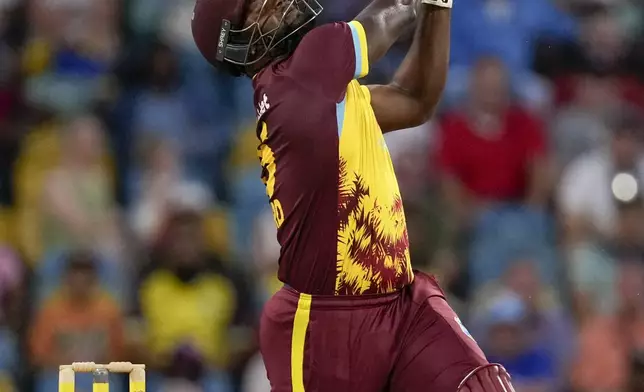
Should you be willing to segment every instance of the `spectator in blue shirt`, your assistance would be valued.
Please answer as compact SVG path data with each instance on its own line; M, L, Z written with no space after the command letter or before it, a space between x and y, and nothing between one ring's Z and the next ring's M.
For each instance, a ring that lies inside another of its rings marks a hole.
M566 40L574 38L577 25L570 16L555 7L550 0L461 0L452 17L452 32L451 65L471 67L482 56L495 56L501 58L513 72L523 72L531 68L535 40L540 36L549 35Z
M537 38L544 36L551 36L563 40L573 39L576 34L577 26L573 19L563 11L556 8L550 0L462 0L454 11L452 18L451 70L449 75L447 89L448 99L453 100L458 99L464 94L469 70L481 57L488 56L499 57L510 71L515 91L526 103L540 102L549 98L549 93L546 86L530 70Z
M527 307L518 295L510 291L506 291L493 300L487 311L486 324L486 331L480 344L488 355L488 361L495 363L502 363L512 376L515 387L519 390L525 389L534 392L545 392L554 390L556 376L555 361L546 348L534 343L526 327Z

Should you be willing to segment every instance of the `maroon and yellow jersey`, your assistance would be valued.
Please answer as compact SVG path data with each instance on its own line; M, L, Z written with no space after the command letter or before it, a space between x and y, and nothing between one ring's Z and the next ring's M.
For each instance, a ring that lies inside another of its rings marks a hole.
M386 144L370 103L370 91L355 80L366 75L369 69L366 36L361 23L355 22L324 25L314 29L305 36L291 57L266 68L254 78L255 100L257 104L259 148L258 153L263 170L262 175L278 229L278 240L281 246L279 279L300 292L309 294L356 295L392 292L411 282L413 278L410 262L406 224L399 188Z

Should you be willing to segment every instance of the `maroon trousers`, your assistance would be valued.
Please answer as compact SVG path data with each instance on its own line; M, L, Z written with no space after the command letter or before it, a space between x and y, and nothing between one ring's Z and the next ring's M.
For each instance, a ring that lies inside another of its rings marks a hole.
M434 278L417 271L414 282L399 292L383 295L369 295L357 297L315 296L299 293L287 287L282 288L265 306L261 321L260 346L273 392L455 392L462 379L475 368L487 363L485 356L447 303L443 293Z

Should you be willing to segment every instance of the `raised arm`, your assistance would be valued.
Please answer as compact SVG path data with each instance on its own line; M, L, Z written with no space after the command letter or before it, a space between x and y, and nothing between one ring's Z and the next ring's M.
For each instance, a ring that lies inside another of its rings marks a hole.
M423 124L430 118L441 96L446 80L449 59L451 0L425 0L425 2L434 2L442 5L426 4L417 5L415 0L376 0L356 18L364 26L367 38L370 63L380 58L415 19L417 23L412 46L390 84L369 86L371 93L371 104L383 132L413 127Z
M395 42L404 34L411 31L416 24L417 15L420 0L375 0L354 19L359 21L364 28L368 44L368 53L369 63L372 64L382 58Z

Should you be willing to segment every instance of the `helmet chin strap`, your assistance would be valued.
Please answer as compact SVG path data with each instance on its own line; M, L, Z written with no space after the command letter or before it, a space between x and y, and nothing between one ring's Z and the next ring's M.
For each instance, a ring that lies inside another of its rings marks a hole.
M229 43L226 47L224 59L235 64L239 64L240 65L244 63L247 57L251 47L247 44L237 44Z

